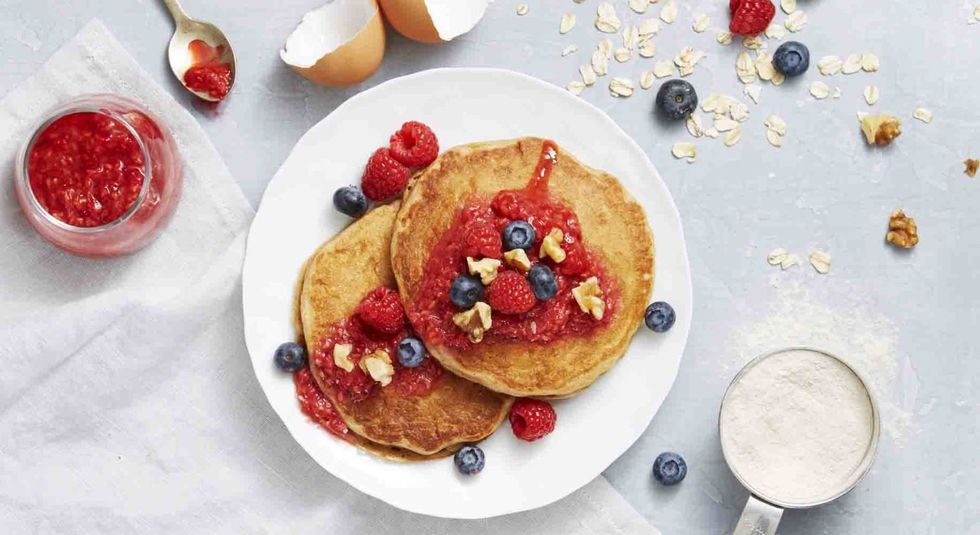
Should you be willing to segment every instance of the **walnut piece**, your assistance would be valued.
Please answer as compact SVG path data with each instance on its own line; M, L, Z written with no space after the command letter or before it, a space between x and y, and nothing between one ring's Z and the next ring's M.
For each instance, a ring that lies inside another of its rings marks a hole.
M335 344L333 351L334 364L347 372L353 371L354 365L349 356L351 353L353 348L352 344Z
M887 115L867 115L862 118L861 123L862 130L866 138L868 144L872 144L880 146L886 146L890 144L892 140L901 135L900 122L897 118Z
M369 374L372 379L380 383L382 387L386 386L391 383L394 374L394 370L390 356L386 351L380 349L363 358L360 363L360 367Z
M976 176L977 172L980 167L980 160L976 159L967 159L964 161L965 169L965 173L972 178Z
M512 249L514 250L507 251L503 254L505 262L510 266L523 272L528 272L531 267L531 262L524 249Z
M603 293L598 283L597 277L593 276L580 283L580 284L572 290L573 297L582 311L589 314L598 321L603 318L605 310L605 301L602 299Z
M910 249L916 245L919 241L917 233L917 226L914 219L905 215L902 209L897 209L891 213L889 224L889 230L886 235L886 241L897 247L906 249Z
M501 265L501 261L489 258L485 258L478 261L471 257L467 257L468 272L474 276L479 276L483 285L489 285L497 276L498 270Z
M556 263L560 263L564 261L566 257L566 253L560 246L564 238L564 234L562 230L558 228L554 228L543 238L539 253L539 258L550 257Z
M455 325L468 334L470 341L474 343L478 343L482 341L485 332L491 328L492 324L492 312L490 306L483 302L477 302L471 309L455 314L452 319Z

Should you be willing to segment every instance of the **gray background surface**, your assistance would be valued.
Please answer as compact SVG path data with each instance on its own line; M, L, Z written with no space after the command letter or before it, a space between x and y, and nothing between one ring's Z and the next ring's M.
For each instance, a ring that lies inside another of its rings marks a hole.
M648 432L605 473L627 499L665 533L710 534L729 532L747 495L724 465L716 432L718 404L731 377L755 353L793 343L815 343L840 351L868 375L883 406L884 436L875 468L854 492L829 506L785 515L780 533L980 533L977 395L980 243L980 183L961 172L964 157L980 157L980 25L965 24L974 7L966 0L915 2L800 0L810 25L794 37L809 44L814 56L871 51L881 56L881 72L822 79L842 91L842 98L817 102L806 93L809 82L821 78L814 69L802 80L775 87L766 84L738 145L726 149L719 141L698 140L700 156L693 166L673 159L668 152L674 141L691 141L682 124L668 126L650 117L654 89L620 100L608 96L606 77L582 95L608 113L644 147L670 187L684 220L695 287L694 325L678 380ZM435 47L416 44L390 33L386 59L378 73L365 84L344 90L316 87L290 71L280 62L277 51L300 17L320 0L238 1L184 0L192 15L221 25L235 45L240 67L234 93L219 114L196 113L252 204L257 205L265 185L301 135L349 96L392 77L433 67L484 66L511 68L562 86L573 79L601 36L592 26L597 0L532 2L529 14L518 18L513 0L497 0L476 30L450 44ZM59 1L55 0L0 0L0 94L17 85L92 17L100 17L152 76L193 109L192 99L181 92L165 66L164 49L173 28L162 5L152 0ZM740 44L721 47L713 41L717 28L727 25L727 2L699 0L680 3L679 20L657 35L658 59L671 59L683 46L694 46L709 53L689 79L703 96L713 92L741 96L733 65ZM859 136L855 112L869 111L860 94L868 82L880 86L882 97L876 108L902 117L905 133L890 149L868 150ZM922 242L912 253L897 252L882 243L888 212L901 206L920 223ZM834 255L831 275L820 276L806 264L784 272L766 265L765 254L780 246L803 257L818 248ZM666 448L682 453L690 464L685 483L665 490L650 481L651 459ZM790 124L783 149L766 144L762 122L772 112ZM612 74L637 78L654 60L637 58L611 67ZM563 12L577 12L579 23L569 35L560 36L557 25ZM694 12L711 15L711 31L696 35L691 29ZM931 108L937 117L930 126L911 119L916 106ZM643 18L628 11L625 0L616 1L621 18L637 21L660 11L656 4ZM570 42L579 45L578 53L562 59L559 51Z

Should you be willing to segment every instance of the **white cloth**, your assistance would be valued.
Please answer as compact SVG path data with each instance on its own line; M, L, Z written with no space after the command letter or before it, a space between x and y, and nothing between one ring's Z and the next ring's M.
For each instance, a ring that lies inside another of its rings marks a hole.
M563 501L535 511L482 521L441 520L402 512L351 488L316 465L290 437L266 401L254 377L243 342L240 279L245 237L252 212L216 151L192 116L147 76L99 21L93 21L51 58L42 70L0 102L0 165L9 172L21 142L44 111L75 94L112 91L142 101L173 129L187 168L184 195L171 224L152 245L133 256L93 261L63 253L41 239L21 216L10 182L0 189L0 403L0 533L373 533L657 533L601 477Z

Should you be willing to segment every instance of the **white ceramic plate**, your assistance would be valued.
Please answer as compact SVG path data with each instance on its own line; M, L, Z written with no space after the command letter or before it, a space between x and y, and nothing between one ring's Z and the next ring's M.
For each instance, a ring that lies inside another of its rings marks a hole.
M256 375L270 402L296 440L326 470L364 492L405 510L442 517L483 518L540 507L562 498L594 479L641 435L664 400L676 376L689 331L692 307L691 281L681 222L671 195L641 148L602 111L557 87L522 74L492 69L435 69L392 80L352 97L304 135L268 186L249 234L243 273L244 332ZM463 143L534 135L552 139L588 165L615 174L644 206L655 236L656 264L654 299L671 302L679 314L674 328L664 335L641 328L623 359L581 396L555 403L558 419L556 430L546 438L531 444L514 439L507 423L482 444L487 458L485 471L474 477L459 476L450 459L411 464L394 463L378 459L339 440L309 421L299 410L290 376L276 370L271 356L278 345L295 337L290 321L294 286L301 265L320 243L336 234L350 221L332 208L332 194L339 186L358 183L367 158L376 148L387 144L389 135L407 120L421 120L435 129L443 149Z

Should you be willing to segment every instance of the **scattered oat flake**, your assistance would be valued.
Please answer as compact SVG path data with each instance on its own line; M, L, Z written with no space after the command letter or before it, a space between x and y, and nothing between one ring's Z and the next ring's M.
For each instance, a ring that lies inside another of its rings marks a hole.
M639 47L639 54L641 57L648 58L654 57L656 53L656 44L651 40L647 39L647 40L642 41Z
M623 63L627 61L632 58L632 53L629 49L625 48L618 48L614 53L614 57L618 62Z
M704 136L704 131L701 119L697 114L691 114L687 119L686 124L687 130L693 137L698 138Z
M842 91L840 87L835 87L834 90L832 97L835 99L840 99L842 95Z
M662 8L659 16L661 20L668 24L673 23L676 19L678 14L678 10L676 4L674 0L666 0L666 2Z
M980 160L976 159L964 159L965 172L968 176L972 178L976 176L977 172L980 167Z
M920 107L915 109L913 113L913 117L927 124L932 122L934 116L933 112L925 108Z
M777 248L770 252L767 256L767 262L771 265L779 265L785 257L789 255L789 254L786 250L781 248Z
M754 84L745 85L743 89L744 94L748 96L754 103L758 104L761 94L762 87Z
M785 37L786 31L785 27L781 25L775 23L771 23L764 32L766 37L770 39L781 39Z
M874 85L868 85L864 90L863 94L866 101L868 105L874 105L878 101L879 97L879 88Z
M597 8L597 17L595 21L595 27L600 31L606 33L617 33L621 26L621 22L617 15L613 6L610 2L601 2Z
M566 89L571 93L575 95L579 95L584 90L586 86L583 82L577 81L573 81L566 84Z
M635 25L628 25L624 28L623 35L623 42L625 49L634 50L640 38L639 28Z
M734 120L723 116L716 119L713 126L720 132L725 132L733 130L738 128L738 123Z
M517 5L516 10L517 15L522 16L527 14L529 10L529 8L527 4L521 4Z
M717 34L716 38L716 42L722 45L728 45L732 43L733 37L732 33L728 31L721 31Z
M818 70L822 75L829 76L835 74L841 70L843 63L839 57L835 55L829 55L821 58L817 63Z
M701 107L703 111L707 112L711 112L716 111L721 103L722 98L719 94L712 93L707 96L701 103Z
M608 68L609 62L607 56L598 50L593 53L591 65L596 75L601 76L605 76L608 72Z
M791 32L797 32L803 29L807 23L807 17L804 11L798 10L790 14L786 19L784 23L785 27Z
M734 145L739 142L742 136L742 132L741 128L736 128L730 131L729 131L724 140L724 144L729 147Z
M742 43L745 48L752 50L757 50L762 49L764 45L761 39L758 35L743 38Z
M751 57L747 51L741 51L737 57L736 62L736 72L740 81L745 84L754 83L757 79L757 75L754 63Z
M771 83L776 86L782 85L786 81L786 76L781 72L777 71L771 79Z
M715 138L719 137L720 133L717 129L713 127L709 127L704 130L704 135L710 138Z
M597 76L591 64L582 64L579 69L580 74L585 85L590 86L596 82Z
M880 67L880 62L878 56L869 52L865 52L867 53L862 54L861 61L862 69L867 72L877 72Z
M560 23L560 29L559 27L560 34L565 34L572 30L576 23L576 17L574 13L565 13L562 17Z
M597 45L597 50L603 54L607 58L611 56L613 49L613 44L610 38L602 38Z
M630 79L619 77L615 77L610 82L609 88L611 95L619 97L628 97L632 95L634 91L634 85Z
M578 49L577 45L573 44L570 44L563 49L561 53L562 57L565 57L577 51Z
M655 81L655 76L652 70L643 73L640 78L640 84L641 88L645 90L650 89L653 85Z
M673 62L666 60L660 60L655 63L653 71L654 75L658 78L662 78L666 77L671 76L675 73L675 68Z
M629 0L629 6L634 12L639 13L645 13L649 5L650 0Z
M692 28L694 32L701 33L705 31L708 27L710 23L710 18L705 14L698 14L695 18L693 23Z
M639 29L640 35L644 36L655 35L659 32L661 27L659 19L651 18L645 20L640 24Z
M843 64L841 69L844 74L853 74L858 72L862 70L862 65L861 56L857 54L850 54L846 59Z
M827 98L830 94L830 87L825 83L821 81L814 81L810 86L809 91L811 95L815 98L819 100Z
M782 146L782 136L773 130L767 130L766 134L768 142L773 146L778 148Z
M681 142L673 144L671 151L674 157L678 159L687 158L689 162L693 162L696 157L697 153L696 145L688 142Z
M822 251L814 251L810 254L809 259L811 264L818 273L823 274L829 273L831 265L831 255Z
M784 120L780 117L776 115L771 115L765 119L765 125L767 129L775 132L780 135L785 135L787 126Z
M975 8L973 12L971 24L973 23L980 22L980 6L979 6Z
M743 122L747 120L749 116L749 111L747 105L733 98L732 97L729 107L729 116L733 119L739 122Z
M765 81L771 81L776 74L776 71L772 61L773 59L771 55L764 51L759 51L755 63L756 70L759 78Z
M797 8L797 4L796 0L781 0L780 5L783 11L787 14L792 14Z

